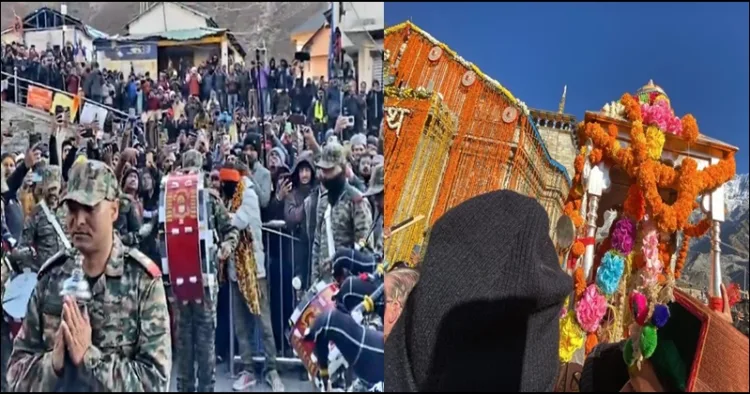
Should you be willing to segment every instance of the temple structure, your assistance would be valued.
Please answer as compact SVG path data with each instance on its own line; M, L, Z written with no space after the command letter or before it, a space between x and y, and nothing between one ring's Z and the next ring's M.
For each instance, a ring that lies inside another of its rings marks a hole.
M447 210L474 196L498 189L510 189L537 199L546 208L552 224L562 215L563 205L571 184L568 167L551 154L537 125L542 113L535 119L528 107L496 81L484 74L475 66L410 22L386 29L384 75L385 87L385 136L386 178L385 225L389 226L420 215L426 219L391 237L386 249L388 262L407 261L414 248L424 244L431 225ZM572 139L573 117L565 117L570 150L576 150ZM544 131L552 138L564 131L562 122L558 128L552 127ZM567 151L556 147L563 159Z
M577 153L576 119L574 115L568 114L564 112L567 89L566 85L563 90L563 94L557 112L538 109L530 109L530 115L541 135L546 147L552 158L564 166L571 179L574 173L574 160Z

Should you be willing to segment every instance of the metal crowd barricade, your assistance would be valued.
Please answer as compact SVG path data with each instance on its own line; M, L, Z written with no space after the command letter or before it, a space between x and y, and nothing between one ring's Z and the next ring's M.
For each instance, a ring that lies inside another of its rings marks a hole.
M66 91L65 91L28 79L18 76L19 69L14 66L14 73L0 72L2 74L3 84L6 89L13 89L13 102L17 105L26 107L28 109L39 111L44 111L41 109L28 106L28 94L29 86L32 86L47 90L55 94L62 94L72 99L76 96ZM126 123L132 120L134 115L104 104L82 97L80 110L81 112L84 104L90 104L103 109L107 110L108 114L112 121L117 123L124 127ZM143 127L140 123L136 123L136 129L140 129L143 134ZM113 126L113 132L119 136L121 130L114 130Z
M295 290L292 286L291 282L285 283L284 277L293 277L298 263L295 258L295 248L304 247L302 240L291 235L284 229L286 224L282 221L272 221L264 224L263 229L266 273L266 278L268 282L268 296L272 314L275 304L273 295L278 289L278 305L281 309L278 313L278 332L274 324L274 338L281 346L277 348L277 363L281 364L299 366L303 365L300 359L295 356L291 357L287 356L294 353L288 341L286 328L288 321L296 306ZM240 355L236 354L235 343L233 299L235 293L229 289L229 329L230 333L229 350L229 369L231 376L235 377L235 362L242 362ZM256 317L254 337L255 346L253 360L257 363L265 362L262 335L262 322ZM285 292L292 296L294 301L291 309L285 308L284 297ZM271 237L278 237L280 240L277 245L272 245L270 241ZM285 266L290 267L292 271L291 275L284 275ZM271 275L274 269L279 276Z

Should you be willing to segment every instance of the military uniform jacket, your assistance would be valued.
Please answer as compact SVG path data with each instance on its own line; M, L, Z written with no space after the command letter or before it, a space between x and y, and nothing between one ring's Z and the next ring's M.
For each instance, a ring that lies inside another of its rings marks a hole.
M11 255L14 260L20 260L18 265L22 268L28 268L35 272L39 270L43 263L64 248L63 242L58 235L53 225L48 219L40 204L37 204L32 210L24 225L22 243L16 250L24 250L24 247L33 247L36 252L36 258L29 255ZM59 206L57 210L50 210L57 220L64 232L66 231L65 226L64 209Z
M356 188L347 184L339 199L331 208L331 227L335 248L354 248L355 243L359 242L367 237L372 224L372 217L370 203ZM316 229L313 244L312 258L313 274L315 274L320 263L334 254L335 250L329 252L325 213L329 205L328 195L324 194L319 198L317 209Z
M154 392L168 392L172 360L170 323L161 273L155 263L140 252L123 246L116 235L111 255L104 272L92 286L92 298L87 305L92 332L92 344L84 356L83 362L75 372L75 387L64 387L65 391ZM56 376L52 366L52 353L56 333L61 322L63 301L60 293L64 280L70 276L75 266L75 250L60 252L45 264L39 272L39 280L31 299L23 325L15 340L8 371L8 382L13 392L46 392L59 391L63 378Z

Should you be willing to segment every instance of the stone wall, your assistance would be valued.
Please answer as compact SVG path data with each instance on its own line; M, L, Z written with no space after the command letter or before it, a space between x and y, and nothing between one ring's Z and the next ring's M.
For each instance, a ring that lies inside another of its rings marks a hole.
M537 126L537 127L552 158L560 163L567 169L569 177L572 179L575 174L574 166L574 162L576 154L576 145L573 136L572 131L543 126Z
M29 134L34 133L41 133L43 142L47 142L53 127L55 127L52 116L44 112L19 106L8 102L2 102L2 120L0 123L0 130L2 130L2 153L9 152L21 153L28 149L28 142Z

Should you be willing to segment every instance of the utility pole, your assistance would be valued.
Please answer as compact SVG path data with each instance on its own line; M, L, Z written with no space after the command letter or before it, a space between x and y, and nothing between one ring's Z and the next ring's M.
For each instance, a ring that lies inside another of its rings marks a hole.
M63 25L62 28L62 37L61 50L66 47L65 46L65 37L67 28L66 24L67 8L67 4L63 1L60 5L61 9L61 13L63 17L62 20Z
M328 77L329 81L333 81L337 74L335 53L336 47L336 36L335 32L338 25L339 20L338 20L340 11L337 6L337 2L330 2L331 10L330 32L329 53L329 64Z

